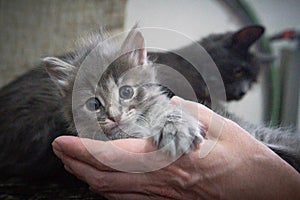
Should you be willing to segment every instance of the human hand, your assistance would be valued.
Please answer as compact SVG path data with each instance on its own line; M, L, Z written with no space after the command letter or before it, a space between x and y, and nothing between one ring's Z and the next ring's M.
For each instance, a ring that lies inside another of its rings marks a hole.
M120 170L123 165L128 171L134 171L141 167L145 167L146 171L148 166L144 166L142 160L137 155L151 152L155 150L150 141L145 139L127 139L105 142L69 136L62 136L56 139L53 143L54 152L64 163L68 171L89 184L92 190L110 199L218 199L248 199L263 198L274 199L299 198L300 175L284 161L262 144L253 138L250 134L233 122L218 115L209 109L202 105L177 98L171 100L176 104L180 104L203 123L207 132L206 139L199 149L184 155L171 164L158 170L145 173L128 173ZM159 162L163 158L157 158ZM122 151L116 150L120 148Z

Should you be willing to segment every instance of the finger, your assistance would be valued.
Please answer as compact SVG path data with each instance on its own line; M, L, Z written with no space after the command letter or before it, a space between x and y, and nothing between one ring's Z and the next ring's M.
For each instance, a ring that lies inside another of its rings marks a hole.
M105 171L104 177L101 177L101 183L98 182L94 185L90 185L92 190L93 191L100 194L116 194L114 195L123 194L131 194L140 195L145 198L139 198L144 199L151 194L152 199L156 199L159 197L163 199L182 199L179 192L171 185L169 185L165 180L161 179L161 176L156 176L150 177L149 174L133 174L123 173L115 174L117 173L109 174Z
M211 120L212 114L213 116L213 111L201 104L194 102L185 100L179 97L175 96L170 100L175 104L178 105L187 111L193 116L203 123L203 124L207 128Z
M148 188L153 187L151 188L156 187L153 182L149 181L150 180L145 177L145 174L131 173L115 172L111 173L107 172L102 172L104 173L98 173L95 178L95 176L94 175L93 179L88 180L88 184L93 188L100 193L104 193L108 192L113 193L142 193ZM161 184L159 187L163 187Z
M90 183L93 179L99 172L99 170L92 166L86 163L80 161L68 156L63 154L63 155L61 158L61 159L64 164L65 169L69 172L74 175L79 179L87 183Z
M62 136L53 141L53 149L55 153L58 157L61 157L60 152L62 152L66 155L75 159L89 164L95 167L100 170L114 171L118 170L128 172L140 172L151 171L166 165L167 159L162 155L156 152L157 149L153 146L151 141L148 139L126 139L110 141L105 142L83 138L74 137L70 136ZM147 152L152 151L149 153Z
M69 157L75 160L76 160L95 166L100 169L105 170L111 171L114 170L100 162L99 161L99 160L94 157L94 155L89 152L88 149L92 149L102 145L105 142L101 141L96 141L88 143L91 145L87 150L86 146L83 141L83 138L81 138L73 136L60 136L53 141L52 145L54 153L61 159L63 160L65 157Z
M65 158L61 160L63 161L65 170L77 177L79 179L87 183L86 173L81 174L79 170L75 170L75 172L72 168L77 168L73 166L74 165L79 165L80 161L76 160L72 161L72 167L71 167L69 161L67 160L72 158L65 156L67 157L63 157ZM87 167L85 171L89 170L88 169ZM84 163L84 164L88 166L88 164Z
M141 173L126 173L117 171L113 172L101 171L88 164L81 162L70 157L65 156L62 160L67 170L81 180L87 183L93 188L95 188L99 192L142 192L144 188L149 186L149 180L144 176L148 175ZM153 184L154 182L150 183Z
M91 154L91 152L98 151L104 146L108 146L108 144L114 145L116 147L124 150L125 151L136 153L144 153L151 152L155 150L155 148L152 144L149 139L126 139L110 141L106 141L106 142L98 140L94 140L86 138L81 138L73 136L60 136L54 140L52 144L53 148L57 151L61 151L70 156L78 159L83 158L90 158ZM76 152L76 154L75 155L72 153Z
M174 200L174 198L170 198L158 195L148 194L145 192L143 193L104 193L103 196L108 199L119 200L142 200L140 199L149 200L166 200L170 199ZM94 190L92 189L91 189L92 191Z
M142 199L149 200L152 198L146 194L133 193L129 193L129 192L127 193L104 193L103 196L108 199L119 200L140 200Z
M165 185L169 178L168 175L166 178L162 177L155 172L151 173L134 173L114 172L100 171L92 166L66 156L63 160L67 170L73 174L79 179L84 181L90 185L97 193L103 193L107 192L112 193L141 193L145 194L145 191L150 192L153 194L159 194L166 197L178 197L178 193L174 189L169 187Z
M147 200L158 199L156 198L152 195L151 195L144 193L141 194L137 193L131 193L127 192L129 193L104 193L103 196L108 199L117 200L140 200L142 199ZM92 189L91 189L92 191L94 190Z
M195 102L185 100L179 97L175 96L171 100L173 103L180 106L186 110L192 115L200 121L204 126L203 128L207 131L206 137L212 140L220 139L221 134L223 130L226 119L214 112L210 109L203 105Z
M87 183L92 187L102 192L142 192L143 190L142 188L148 187L149 179L144 176L148 175L141 173L126 173L117 171L111 172L113 171L102 171L88 164L74 159L65 155L62 157L62 161L64 164L66 170L74 175L79 179Z

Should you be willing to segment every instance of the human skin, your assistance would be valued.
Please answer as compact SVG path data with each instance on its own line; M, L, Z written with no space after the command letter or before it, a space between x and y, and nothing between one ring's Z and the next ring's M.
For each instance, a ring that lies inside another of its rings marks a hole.
M123 165L124 163L140 164L135 155L141 153L146 153L156 150L149 139L125 139L106 142L70 136L60 136L52 143L54 152L63 162L67 171L73 174L90 185L91 190L104 196L109 199L300 199L300 174L278 156L261 143L255 139L246 131L232 121L222 117L200 104L174 97L171 102L181 106L201 121L206 132L205 140L199 147L183 155L176 161L158 170L141 173L130 173L114 169L114 162ZM200 156L204 146L210 142L214 144L207 154ZM109 143L121 149L127 153L121 153L113 148ZM212 127L213 122L222 124L216 128ZM107 162L113 164L107 166Z

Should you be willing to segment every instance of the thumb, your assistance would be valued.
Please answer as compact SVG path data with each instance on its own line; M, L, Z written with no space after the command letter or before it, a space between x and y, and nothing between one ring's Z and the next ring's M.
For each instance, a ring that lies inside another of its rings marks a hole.
M199 103L194 102L182 99L182 98L176 96L171 99L171 102L179 106L183 109L188 112L197 119L203 124L203 127L207 133L206 134L206 139L212 140L216 140L221 139L221 134L223 130L226 119L214 112L210 109L203 105Z

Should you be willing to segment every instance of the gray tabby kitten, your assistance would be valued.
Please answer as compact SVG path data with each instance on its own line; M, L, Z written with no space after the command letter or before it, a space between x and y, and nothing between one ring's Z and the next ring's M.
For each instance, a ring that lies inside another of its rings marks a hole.
M92 36L74 53L60 57L48 57L44 59L45 69L41 68L34 69L4 88L0 92L0 165L1 177L16 177L28 179L38 179L51 176L65 170L54 155L51 148L51 142L60 135L81 135L102 140L128 138L151 137L154 144L168 155L173 157L187 151L192 148L202 140L202 131L200 122L171 103L168 97L164 95L156 78L156 70L152 63L147 60L147 55L143 36L135 27L130 32L121 47L111 40L107 40L104 34L96 34ZM78 78L80 85L79 89L74 87ZM87 70L82 72L80 66L87 66ZM76 92L80 95L72 99L72 95ZM108 62L109 66L104 70Z
M151 62L147 61L147 55L143 35L136 29L132 29L121 47L117 45L112 41L103 40L99 41L99 37L90 38L90 46L82 51L76 52L74 60L66 62L58 58L52 57L45 58L44 61L47 62L46 69L52 79L60 90L63 97L63 101L66 108L65 113L72 132L78 132L102 139L117 139L133 137L136 138L153 136L154 143L160 148L168 144L168 148L165 149L167 154L174 156L185 151L194 142L198 142L202 140L201 131L199 122L176 106L171 104L169 98L163 94L163 92L156 77L156 69ZM96 56L96 63L87 63L86 71L80 69L82 62L77 62L77 60L82 61L85 56L88 62L93 62ZM82 79L79 88L74 88L74 80L76 76ZM85 91L75 98L79 98L74 100L74 91L78 89ZM101 128L89 124L94 119L96 119ZM104 60L112 61L107 68L104 72L103 70L106 64ZM78 122L75 128L74 119L76 115ZM98 72L103 72L102 77ZM89 80L85 80L85 75Z

